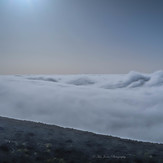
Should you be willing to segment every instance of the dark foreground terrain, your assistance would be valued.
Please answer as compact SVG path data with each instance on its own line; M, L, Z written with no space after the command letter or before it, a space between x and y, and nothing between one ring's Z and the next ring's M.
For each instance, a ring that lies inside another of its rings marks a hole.
M47 125L40 123L29 122L0 117L0 163L33 163L37 162L42 163L97 163L95 162L104 163L110 162L139 163L154 163L156 162L163 163L163 144L157 144L140 142L117 138L109 136L104 136L72 129L64 128L52 125Z

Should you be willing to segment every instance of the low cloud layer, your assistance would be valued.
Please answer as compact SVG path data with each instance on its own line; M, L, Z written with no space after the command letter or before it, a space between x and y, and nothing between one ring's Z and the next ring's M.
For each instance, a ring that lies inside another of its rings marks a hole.
M40 121L46 123L54 124L62 126L80 129L109 135L113 135L133 139L156 142L163 142L163 134L162 130L163 126L163 71L159 71L151 74L143 74L135 72L131 72L125 75L53 75L49 76L43 75L17 76L0 76L0 115L10 117L35 121Z

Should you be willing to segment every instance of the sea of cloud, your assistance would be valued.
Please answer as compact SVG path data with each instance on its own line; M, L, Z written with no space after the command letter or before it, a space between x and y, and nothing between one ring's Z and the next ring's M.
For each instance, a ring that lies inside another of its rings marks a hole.
M146 141L157 142L163 143L163 71L159 71L149 74L144 74L133 71L127 74L115 75L20 75L0 76L0 116L10 117L20 119L36 121L73 128L90 131L98 133L117 136L121 137Z

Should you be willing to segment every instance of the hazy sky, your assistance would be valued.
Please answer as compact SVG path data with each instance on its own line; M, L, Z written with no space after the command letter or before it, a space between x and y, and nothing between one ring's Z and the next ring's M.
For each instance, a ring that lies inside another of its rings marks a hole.
M126 73L132 70L144 72L151 72L156 70L163 69L163 0L0 0L0 74L51 74L86 73Z

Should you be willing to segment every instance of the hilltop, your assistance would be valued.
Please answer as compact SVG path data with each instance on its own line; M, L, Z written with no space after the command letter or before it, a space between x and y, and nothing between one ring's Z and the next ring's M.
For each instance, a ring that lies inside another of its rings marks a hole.
M136 162L163 162L163 144L151 143L134 141L110 136L95 134L94 133L67 128L60 127L53 125L49 125L41 123L32 122L12 119L8 118L0 117L0 162L5 163L10 163L14 162L19 163L32 163L36 162L43 163L43 162L48 163L80 163L87 162L91 163L100 162Z

